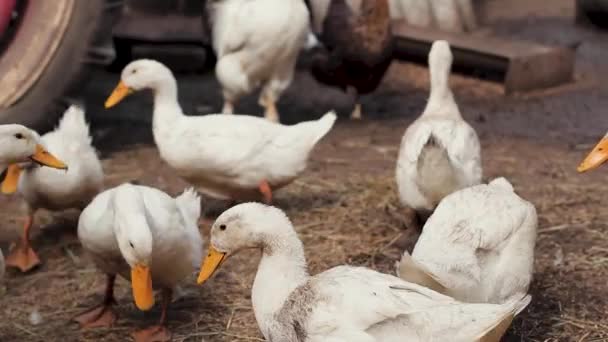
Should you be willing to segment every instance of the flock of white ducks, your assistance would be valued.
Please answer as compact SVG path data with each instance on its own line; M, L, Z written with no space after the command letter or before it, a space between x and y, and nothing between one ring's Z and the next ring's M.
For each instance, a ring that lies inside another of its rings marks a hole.
M268 341L499 341L514 317L531 302L527 292L532 276L533 252L536 236L536 212L533 206L516 195L507 179L498 179L482 186L479 142L473 129L463 121L448 84L452 56L447 42L434 42L429 59L431 74L431 96L423 114L407 131L402 142L396 174L402 201L417 210L433 211L411 256L406 252L397 266L399 277L360 267L339 266L313 276L307 272L303 246L286 215L278 208L258 203L238 204L220 215L212 227L208 255L202 260L203 241L197 225L201 210L199 196L190 188L175 199L157 189L128 183L103 191L103 173L91 141L81 108L70 107L56 130L40 139L36 133L17 125L0 127L0 162L8 168L1 188L6 192L20 191L30 209L24 241L14 249L19 268L26 269L38 261L26 240L34 211L39 207L53 210L84 207L78 223L78 236L85 250L108 279L106 295L100 306L76 317L83 327L110 326L116 319L111 307L116 274L130 280L136 307L146 311L154 305L153 288L162 289L163 308L159 323L134 334L136 341L167 341L172 337L164 323L173 288L200 266L199 283L204 283L227 258L245 248L255 248L264 251L252 289L253 310L262 333ZM321 119L287 126L251 116L215 114L197 117L184 115L177 100L177 82L167 67L153 60L138 60L125 67L118 85L105 104L111 108L134 91L150 88L154 94L153 134L161 157L176 173L206 195L240 201L262 200L270 204L273 191L290 183L304 171L312 149L331 129L337 116L328 112ZM68 171L58 171L36 167L36 163ZM61 162L47 152L46 148L66 162ZM46 184L50 179L61 187ZM270 5L277 1L263 0Z

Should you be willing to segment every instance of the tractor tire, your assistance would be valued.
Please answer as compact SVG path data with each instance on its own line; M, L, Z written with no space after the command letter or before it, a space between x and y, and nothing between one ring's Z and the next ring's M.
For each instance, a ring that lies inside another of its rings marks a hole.
M91 66L110 63L114 57L114 50L112 46L111 28L121 9L123 0L77 0L29 1L24 2L22 17L17 24L14 35L1 54L0 59L0 86L3 91L0 95L0 124L13 123L20 123L39 130L46 130L52 128L59 116L69 104L69 99L78 95L84 84L90 77Z

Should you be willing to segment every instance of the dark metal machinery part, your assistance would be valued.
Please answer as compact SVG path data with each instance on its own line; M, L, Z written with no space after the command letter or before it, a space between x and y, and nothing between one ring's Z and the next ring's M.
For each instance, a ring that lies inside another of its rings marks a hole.
M603 29L608 29L608 0L577 0L576 5L576 18L578 23L585 24L590 24Z
M130 61L134 58L134 50L144 48L147 56L151 54L163 61L163 55L173 55L181 53L194 56L195 64L189 64L193 70L203 70L213 66L215 62L213 51L211 47L211 35L205 9L206 0L179 0L175 1L157 0L126 0L123 9L121 18L114 27L114 44L116 49L117 57L111 68L116 71L120 70Z

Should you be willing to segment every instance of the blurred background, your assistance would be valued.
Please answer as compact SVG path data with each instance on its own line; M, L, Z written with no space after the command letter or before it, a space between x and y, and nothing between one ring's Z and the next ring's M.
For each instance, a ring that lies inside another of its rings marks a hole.
M77 1L63 0L50 3L22 0L2 1L0 24L1 49L0 80L4 94L0 100L0 123L17 122L48 129L54 124L69 100L87 100L87 86L98 87L109 72L118 72L131 60L144 57L157 59L169 65L173 71L185 75L199 75L203 77L212 75L215 61L211 38L211 30L204 0L93 0L82 5ZM591 70L595 70L601 60L601 43L593 41L605 24L606 2L601 0L553 1L548 5L542 1L500 0L473 0L473 19L466 18L466 14L460 13L460 18L446 20L451 14L435 14L435 20L422 20L412 16L407 7L423 2L439 3L435 0L390 0L391 16L396 24L394 29L398 47L394 53L396 62L426 63L426 56L432 39L451 38L458 40L455 70L478 78L494 80L504 85L507 93L545 88L567 84ZM545 64L544 69L554 69L537 76L547 79L544 83L532 80L510 80L522 76L509 74L510 65L527 52L516 50L535 49L540 45L550 48L570 48L577 54L575 59L563 63L550 61L571 57L561 52L550 56L556 58L523 59L529 70L536 71L533 63ZM205 105L194 112L219 111L213 87L198 86L204 99ZM100 101L88 101L94 113ZM301 69L306 69L306 53L303 53ZM240 112L252 114L246 103ZM442 35L438 32L456 33L456 36ZM536 46L532 44L516 45L522 42L534 42Z

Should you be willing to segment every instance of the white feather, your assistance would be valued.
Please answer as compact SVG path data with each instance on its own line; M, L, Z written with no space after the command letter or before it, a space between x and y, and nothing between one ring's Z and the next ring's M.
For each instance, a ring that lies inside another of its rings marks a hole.
M430 5L428 0L392 0L389 2L392 6L391 17L395 19L405 19L409 25L423 27L433 27L433 17Z
M104 176L102 166L95 149L91 144L88 126L85 120L83 109L72 105L65 113L56 129L42 136L41 140L50 153L56 156L68 165L67 171L41 167L28 168L21 174L18 191L23 197L31 211L41 208L52 210L63 210L73 208L82 209L89 203L92 198L102 190Z
M477 27L476 18L472 0L389 0L392 19L405 19L409 25L430 28L432 27L447 31L454 32L472 31Z
M406 282L399 278L362 267L338 266L313 276L308 275L303 247L289 220L281 210L256 203L246 203L231 208L218 217L211 231L211 246L216 250L232 255L245 248L258 248L264 250L252 288L252 300L255 316L261 331L268 341L299 341L306 342L347 341L362 342L443 341L472 342L503 323L508 326L510 318L521 311L530 301L530 297L524 295L500 305L492 304L467 304L418 285Z
M177 100L177 88L175 79L171 71L162 64L151 60L138 60L129 64L123 72L122 80L128 85L139 89L154 88L153 134L161 156L179 175L196 187L200 191L210 196L222 199L260 200L259 186L262 181L267 181L273 191L288 184L295 179L305 170L310 153L319 140L331 129L336 118L335 113L331 112L319 119L288 126L271 122L262 118L244 115L232 115L214 114L202 116L185 116ZM136 74L129 73L134 69L138 70Z
M86 122L84 109L76 105L71 105L65 112L57 127L56 131L61 132L62 135L73 138L76 141L84 145L91 145L92 139L90 136L88 123Z
M10 164L21 163L30 161L30 157L36 152L36 144L42 144L38 133L24 126L16 124L8 124L6 125L0 125L0 172L4 171Z
M480 183L482 175L480 145L478 137L473 128L463 120L448 83L452 61L452 57L448 42L438 41L433 44L429 57L429 65L431 85L429 100L425 109L421 116L408 127L402 139L396 170L396 177L400 198L403 204L418 210L432 211L444 196L454 191ZM428 158L424 158L428 153L432 155Z
M537 214L534 206L517 195L508 181L502 177L486 185L482 184L455 192L444 199L427 222L412 254L412 259L441 283L447 290L447 294L461 301L491 303L503 303L526 294L532 278L537 226Z
M222 86L225 100L234 102L244 95L248 94L258 87L263 86L262 94L267 93L274 100L278 100L283 91L288 87L292 80L296 61L300 51L305 46L309 29L309 14L303 0L226 0L219 2L209 2L208 9L211 16L214 49L217 55L216 74Z
M145 221L130 229L146 229L152 237L152 245L150 260L145 260L150 268L153 286L157 288L172 288L184 279L192 274L193 266L199 266L202 259L202 245L203 241L197 226L198 214L201 210L194 207L201 204L194 190L187 190L175 199L165 193L154 188L127 183L100 193L82 212L78 225L78 236L85 251L89 253L98 267L107 274L118 274L130 280L129 264L119 246L121 237L116 230L120 223L129 223L116 221L135 215L145 217ZM134 234L126 243L131 242L137 247L143 243L136 238L141 235Z

